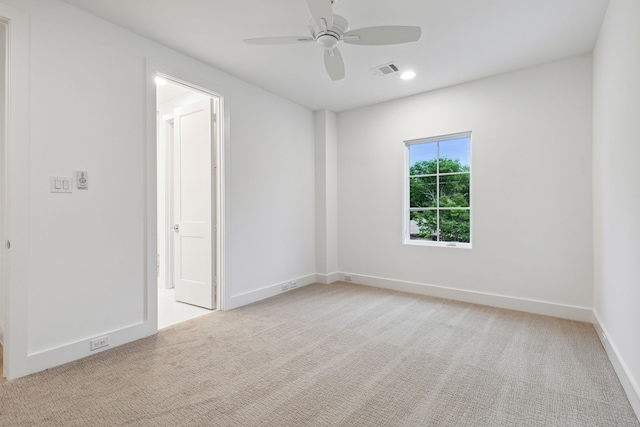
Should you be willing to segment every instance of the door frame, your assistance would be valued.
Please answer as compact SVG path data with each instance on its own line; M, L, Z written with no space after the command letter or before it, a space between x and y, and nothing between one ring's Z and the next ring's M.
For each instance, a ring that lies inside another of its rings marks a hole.
M0 29L4 34L0 41L0 67L4 68L1 75L0 84L2 87L0 89L0 101L3 105L0 114L0 128L2 131L0 134L0 200L2 203L0 206L0 244L3 248L0 252L0 337L0 343L4 342L4 332L6 307L4 306L5 300L5 273L7 266L4 261L8 256L7 250L10 243L5 231L8 227L8 223L7 216L8 212L7 208L8 200L6 196L7 192L7 186L8 152L6 141L8 132L6 132L8 115L7 112L7 92L8 46L8 38L9 28L8 23L4 18L0 17Z
M225 244L227 236L225 216L226 206L225 186L227 172L226 168L229 137L229 117L228 106L222 93L212 82L192 76L186 72L147 59L146 64L145 83L147 91L147 131L145 172L146 192L145 208L146 214L146 286L147 302L146 311L146 320L157 326L157 208L157 129L159 121L164 123L163 119L157 117L157 107L155 77L160 76L170 81L218 100L218 104L213 151L214 160L212 164L214 184L212 190L215 194L212 200L214 211L215 242L216 310L224 311L226 275L225 263L226 257Z
M0 197L3 221L0 225L0 245L2 268L0 276L0 288L2 292L4 339L4 376L8 379L13 379L30 373L30 364L28 348L29 222L29 192L30 188L29 143L29 18L26 13L0 2L0 18L7 26L5 97L5 132L0 147L3 153L2 178ZM11 248L6 246L10 240Z

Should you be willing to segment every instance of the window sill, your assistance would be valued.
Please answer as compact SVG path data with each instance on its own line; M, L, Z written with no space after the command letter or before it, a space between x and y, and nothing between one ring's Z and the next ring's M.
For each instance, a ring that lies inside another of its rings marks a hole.
M405 239L402 244L408 245L423 246L438 247L453 248L472 249L471 243L449 242L439 242L426 240L414 239Z

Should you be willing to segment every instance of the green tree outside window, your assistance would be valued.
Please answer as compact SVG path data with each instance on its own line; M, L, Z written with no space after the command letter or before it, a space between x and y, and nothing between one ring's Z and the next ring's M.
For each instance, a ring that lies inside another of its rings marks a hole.
M411 225L410 240L470 243L470 164L464 164L457 158L439 157L438 153L446 150L437 145L426 157L433 157L426 160L416 160L410 165L409 174L409 216ZM466 143L468 157L469 138Z

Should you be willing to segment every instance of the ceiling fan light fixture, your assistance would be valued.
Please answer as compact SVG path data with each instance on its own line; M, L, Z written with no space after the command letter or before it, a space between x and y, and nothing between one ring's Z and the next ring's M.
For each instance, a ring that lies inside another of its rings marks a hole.
M317 43L321 45L324 49L328 50L332 50L336 47L338 43L338 39L334 36L330 34L323 34L316 38Z

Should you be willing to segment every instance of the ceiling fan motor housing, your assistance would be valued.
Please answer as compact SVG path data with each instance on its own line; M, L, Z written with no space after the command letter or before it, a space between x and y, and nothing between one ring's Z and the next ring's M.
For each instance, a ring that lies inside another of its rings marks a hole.
M332 34L322 34L316 38L317 43L325 49L330 50L332 50L337 44L339 39L335 36Z
M346 19L338 15L333 14L333 25L331 29L324 29L320 27L312 19L309 23L309 29L315 41L322 47L327 50L333 50L341 39L343 34L348 30L348 23Z

